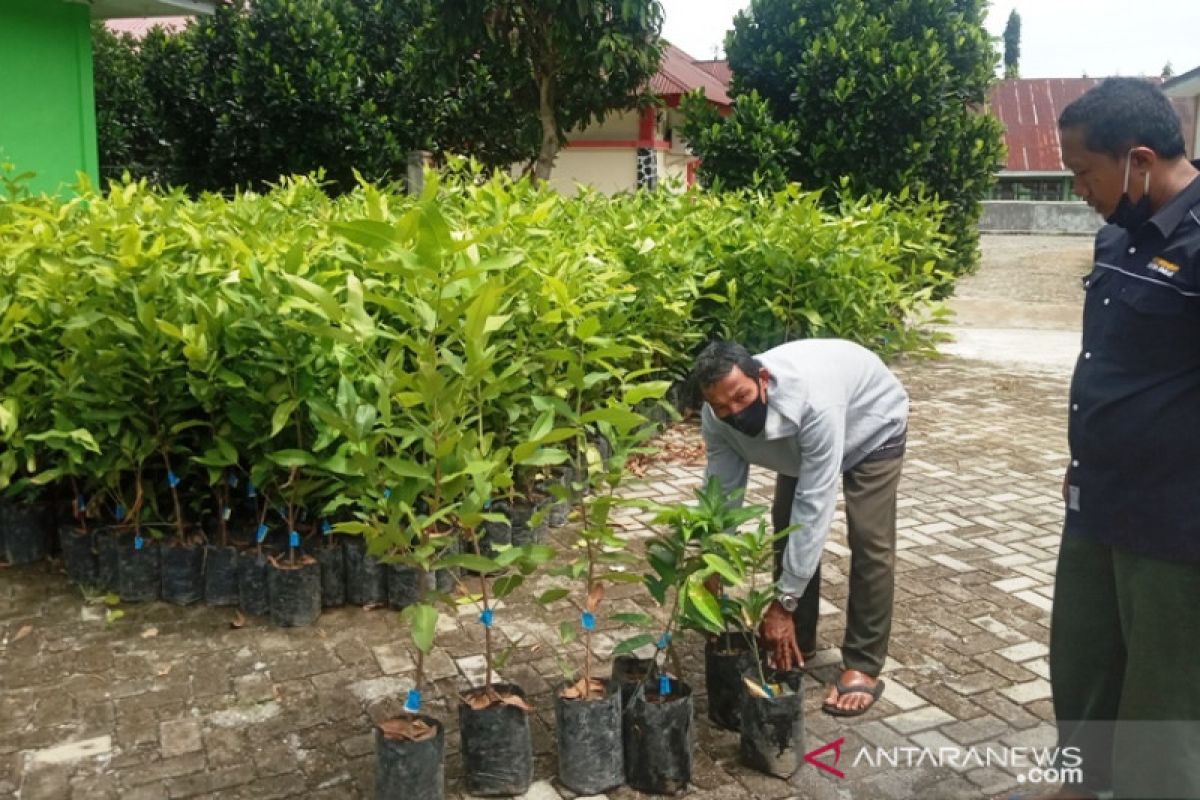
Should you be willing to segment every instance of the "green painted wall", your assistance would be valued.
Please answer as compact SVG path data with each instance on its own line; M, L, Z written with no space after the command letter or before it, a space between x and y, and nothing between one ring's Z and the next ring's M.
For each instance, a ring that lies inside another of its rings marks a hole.
M98 182L98 162L93 85L89 6L60 0L0 0L0 161L11 161L19 172L36 172L31 187L37 191L58 192L76 182L76 173L83 170Z

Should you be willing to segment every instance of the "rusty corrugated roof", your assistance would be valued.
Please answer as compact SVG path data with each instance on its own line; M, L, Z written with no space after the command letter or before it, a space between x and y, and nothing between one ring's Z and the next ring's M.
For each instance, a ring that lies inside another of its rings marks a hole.
M1063 108L1103 80L1099 78L1076 78L1072 79L1010 79L997 82L990 91L988 109L1005 126L1005 140L1008 149L1006 171L1067 173L1061 162L1061 148L1057 120ZM1193 140L1194 111L1191 100L1177 98L1172 101L1183 122L1185 141L1190 145Z
M662 61L657 73L651 80L651 87L655 93L663 97L679 96L698 88L704 88L707 100L727 107L732 103L727 90L727 85L712 74L698 66L690 56L670 43L665 43Z
M717 79L727 87L731 81L732 77L732 73L727 60L723 59L715 59L711 60L694 60L693 63Z

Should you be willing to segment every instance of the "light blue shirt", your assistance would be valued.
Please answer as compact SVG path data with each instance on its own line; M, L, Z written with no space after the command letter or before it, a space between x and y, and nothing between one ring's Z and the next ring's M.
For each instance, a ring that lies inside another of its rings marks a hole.
M767 396L768 411L764 431L757 437L746 436L718 419L706 402L702 410L702 431L707 457L705 480L714 475L729 494L745 488L750 463L798 479L790 519L795 529L788 539L776 588L782 594L801 595L816 571L836 507L839 477L877 448L907 429L908 397L899 381L874 353L852 342L833 339L813 339L791 342L772 349L757 357L770 374Z

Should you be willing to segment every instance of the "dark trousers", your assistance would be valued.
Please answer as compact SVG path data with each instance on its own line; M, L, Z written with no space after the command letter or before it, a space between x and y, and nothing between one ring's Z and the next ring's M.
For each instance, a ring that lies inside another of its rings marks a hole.
M843 663L847 669L859 670L873 677L878 676L886 659L892 619L895 571L896 500L903 459L899 457L865 461L843 474L843 488L848 528L848 542L851 553L850 579L846 629L842 647ZM816 651L820 592L820 570L819 564L793 615L798 644L806 658ZM777 478L772 514L775 531L789 526L797 479L780 474ZM786 538L776 542L775 576L778 580ZM804 536L804 531L791 534Z
M1173 563L1139 556L1077 536L1064 536L1060 549L1051 622L1050 669L1060 748L1078 748L1083 780L1067 779L1071 785L1093 792L1111 790L1117 798L1200 798L1200 565Z

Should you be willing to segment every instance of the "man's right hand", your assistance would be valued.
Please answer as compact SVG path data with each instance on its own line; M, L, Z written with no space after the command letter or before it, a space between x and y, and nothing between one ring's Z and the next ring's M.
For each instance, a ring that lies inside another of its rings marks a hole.
M760 630L774 667L779 670L786 671L802 668L805 663L796 638L793 617L778 601L773 601L767 609Z

